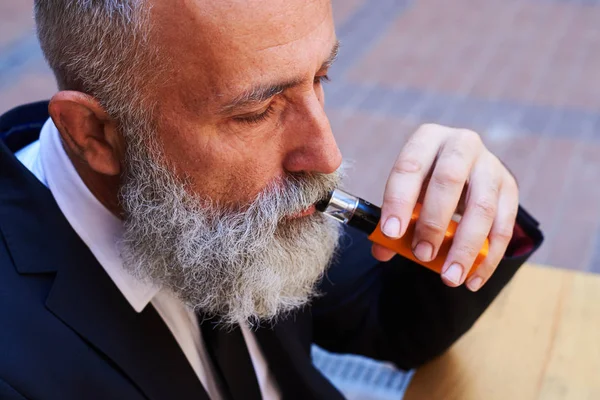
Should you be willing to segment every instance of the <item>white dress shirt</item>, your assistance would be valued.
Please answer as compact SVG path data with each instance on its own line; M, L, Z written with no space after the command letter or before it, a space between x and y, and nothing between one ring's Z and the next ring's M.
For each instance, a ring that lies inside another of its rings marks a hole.
M88 247L119 290L136 312L140 313L150 302L170 330L211 399L221 399L216 385L210 360L194 312L167 290L137 280L124 270L117 245L118 240L122 237L123 228L122 221L105 208L82 181L63 148L59 133L52 120L48 119L41 130L40 139L16 153L18 159L45 185L49 188L60 209L74 230ZM240 324L255 371L263 399L276 400L280 398L275 382L254 336L245 324Z

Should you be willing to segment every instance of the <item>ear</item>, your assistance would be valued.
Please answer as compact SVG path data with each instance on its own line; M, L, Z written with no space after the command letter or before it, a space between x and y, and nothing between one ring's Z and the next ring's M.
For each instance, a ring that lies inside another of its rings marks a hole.
M95 172L105 175L114 176L119 174L121 170L121 161L124 154L124 140L118 132L116 121L112 120L97 100L90 96L76 91L61 91L52 97L49 106L50 115L70 153L82 160Z

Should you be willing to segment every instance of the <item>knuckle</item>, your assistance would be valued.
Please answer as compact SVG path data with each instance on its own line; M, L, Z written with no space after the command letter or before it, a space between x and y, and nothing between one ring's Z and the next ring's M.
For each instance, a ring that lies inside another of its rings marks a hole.
M445 227L438 223L433 220L423 220L422 222L420 219L416 229L419 236L422 237L441 236L445 234Z
M465 163L468 159L468 147L460 145L454 145L448 149L446 154L448 162L457 163L461 163L461 164Z
M431 179L436 185L444 187L449 186L453 186L464 185L466 181L466 174L458 168L443 168L432 175Z
M479 253L480 249L470 244L461 244L454 250L457 252L455 252L457 259L462 260L467 260L471 261L475 259Z
M482 198L474 201L474 207L477 213L483 217L487 219L493 219L497 212L497 203L489 198Z
M425 123L421 125L420 125L417 131L419 132L426 133L430 133L438 130L443 127L440 126L440 125L433 123Z
M404 208L410 206L410 204L409 200L396 194L385 194L383 199L384 205L385 203L388 207L397 208Z
M457 137L463 142L471 144L476 146L483 145L483 143L480 135L474 131L467 129L459 129L457 133Z
M403 175L407 174L420 173L423 169L423 164L416 159L411 157L402 157L394 164L393 169L393 173L395 173Z
M494 232L492 234L493 240L496 240L504 244L509 243L513 236L513 228L511 227L505 226L500 228L499 228Z

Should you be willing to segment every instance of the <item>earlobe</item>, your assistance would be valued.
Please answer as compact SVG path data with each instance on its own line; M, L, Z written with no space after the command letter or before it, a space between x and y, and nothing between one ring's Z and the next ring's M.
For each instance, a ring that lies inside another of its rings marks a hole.
M49 114L60 133L66 148L66 151L86 164L95 172L104 175L115 176L121 172L121 159L122 151L121 138L118 133L116 121L112 120L97 100L90 96L80 92L72 91L61 91L52 98L49 105Z

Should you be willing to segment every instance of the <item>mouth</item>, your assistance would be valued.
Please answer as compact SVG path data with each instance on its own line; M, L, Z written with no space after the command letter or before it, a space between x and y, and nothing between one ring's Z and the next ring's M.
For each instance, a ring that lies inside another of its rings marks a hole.
M315 206L313 205L310 206L304 210L294 214L287 216L287 219L296 219L312 215L316 210Z

